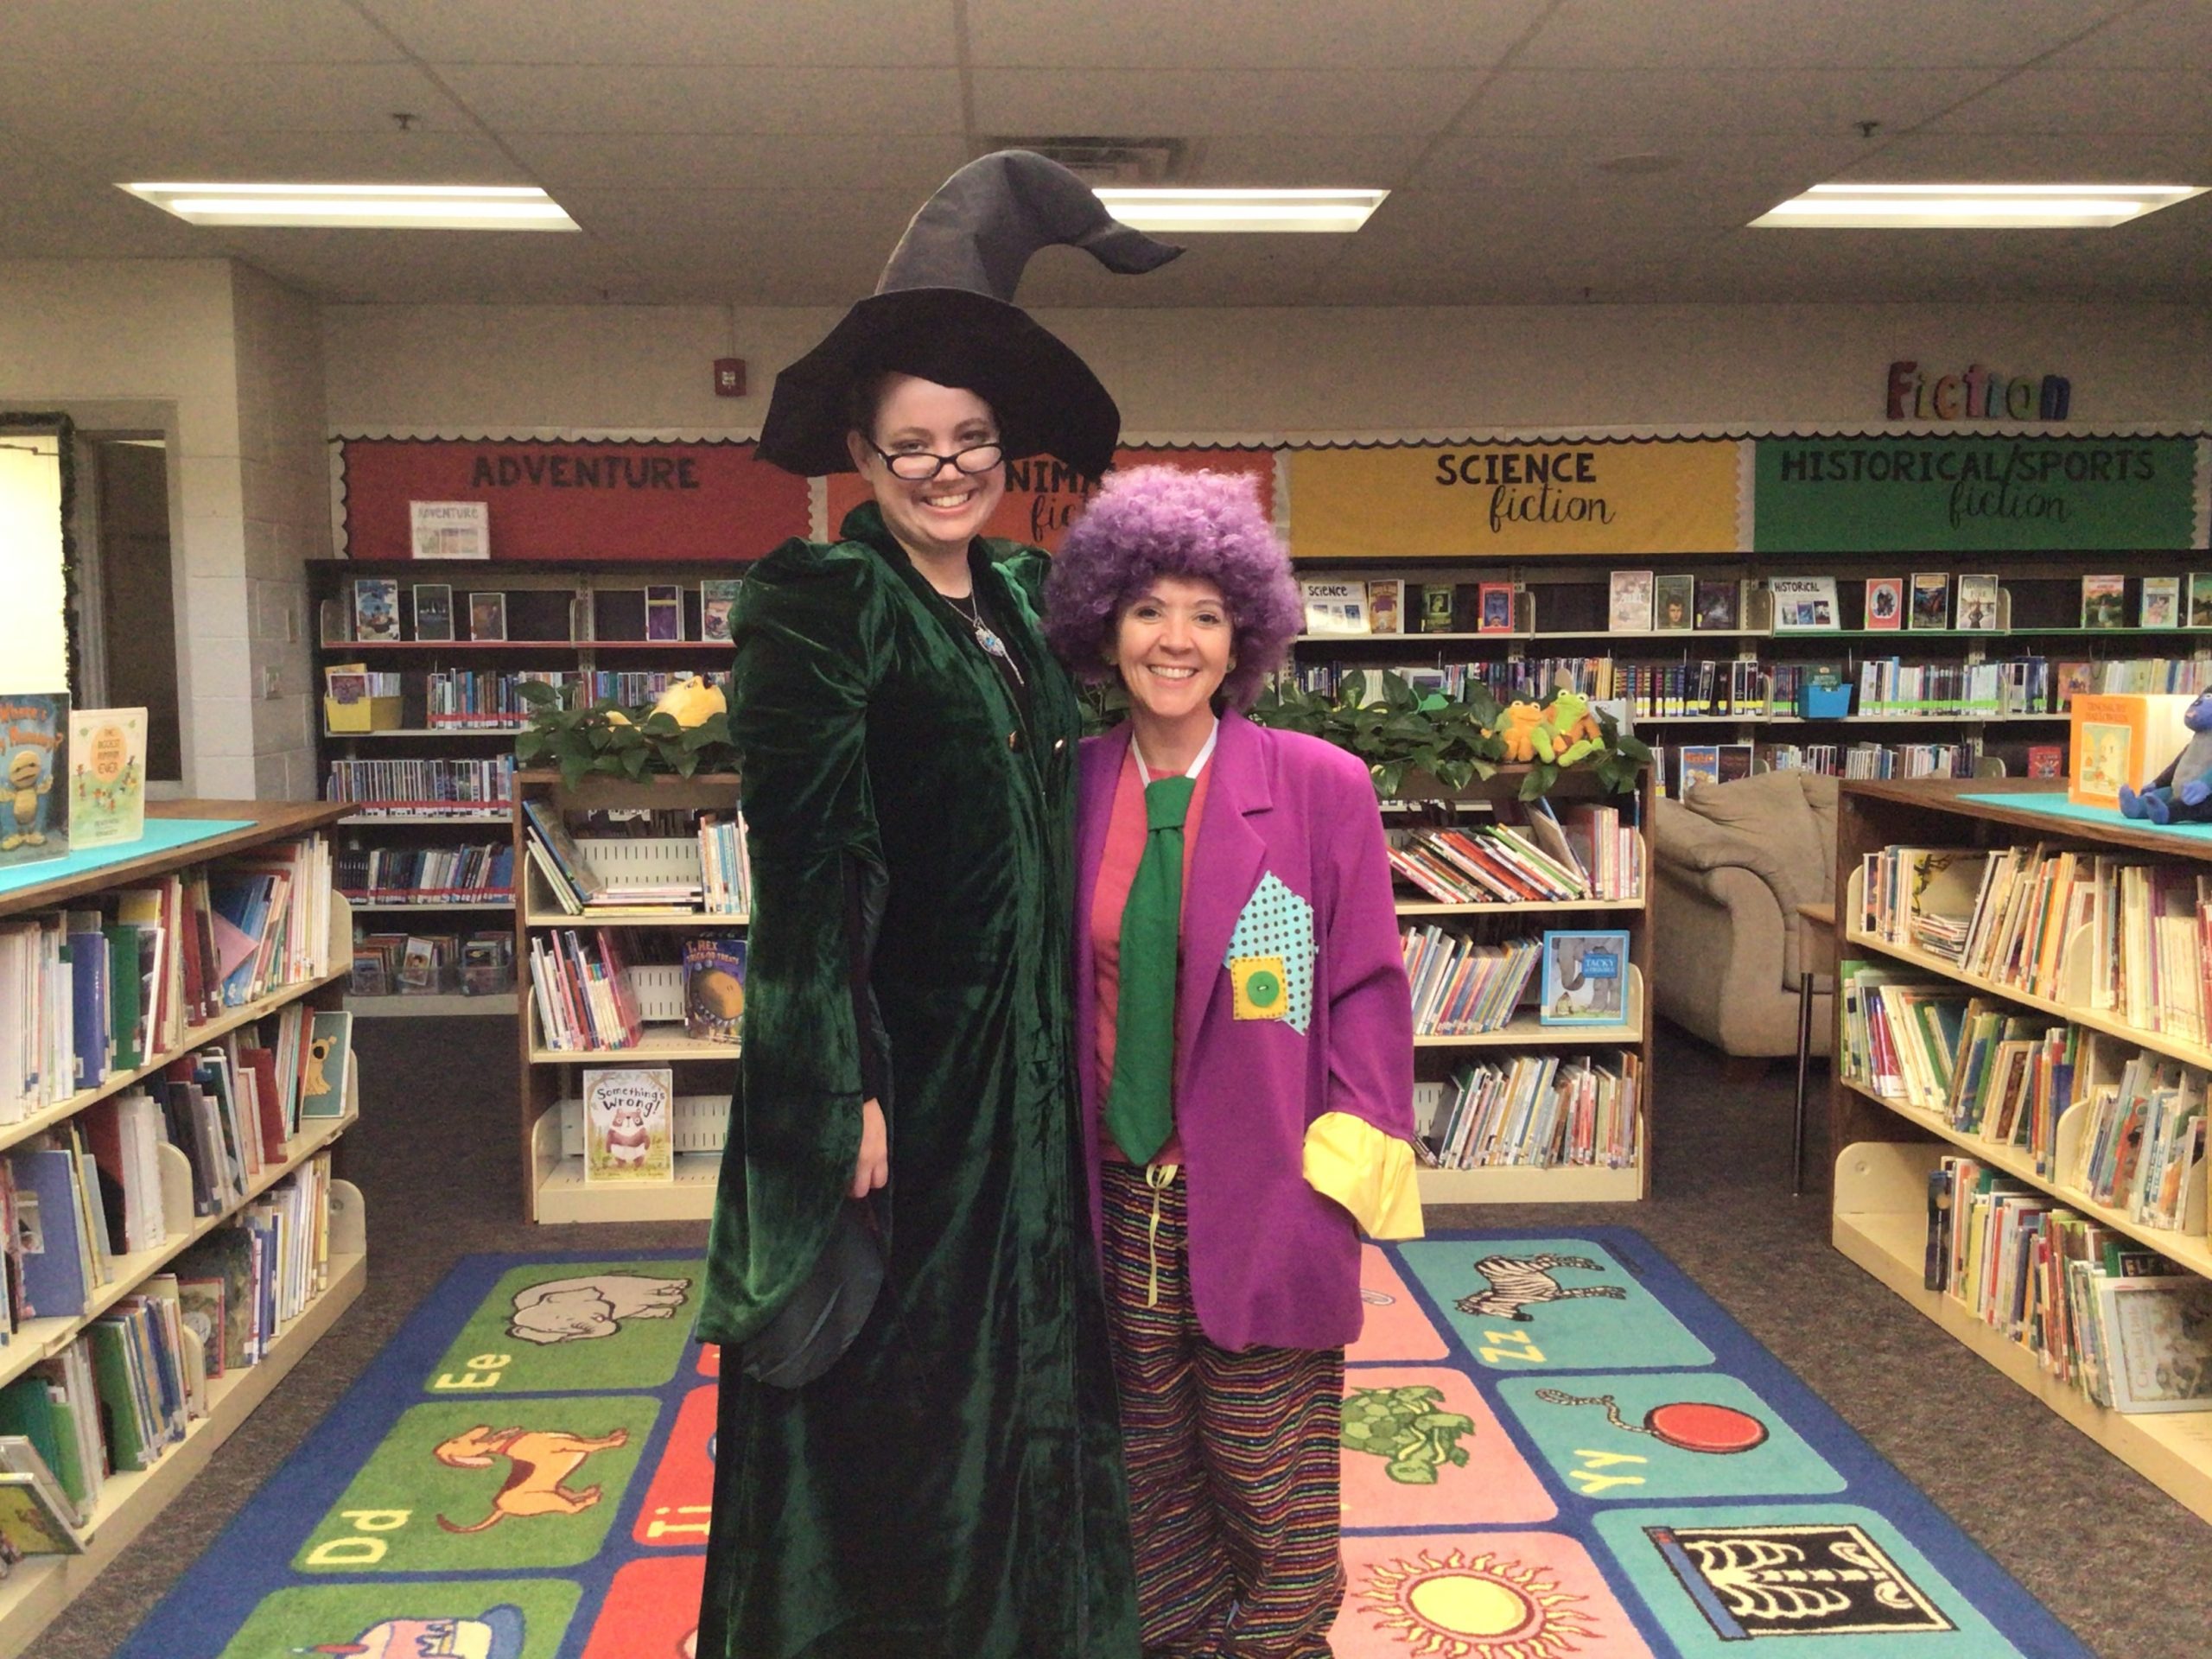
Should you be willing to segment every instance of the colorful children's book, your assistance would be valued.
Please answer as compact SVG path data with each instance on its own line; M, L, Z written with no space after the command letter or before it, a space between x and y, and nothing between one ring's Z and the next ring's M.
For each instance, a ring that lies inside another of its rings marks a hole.
M0 695L0 766L4 766L4 793L0 795L0 867L61 858L68 852L69 791L61 785L66 775L65 753L70 725L70 700L66 693Z
M683 963L683 1002L686 1034L692 1039L735 1045L739 1040L744 1006L745 943L740 939L704 937L686 943Z
M349 1011L317 1011L314 1014L303 1062L300 1116L309 1120L340 1117L345 1113L352 1015Z
M2069 747L2074 766L2068 799L2075 804L2117 808L2121 786L2140 790L2181 752L2190 738L2183 716L2194 698L2183 694L2080 694L2071 698Z
M355 637L358 641L390 642L401 639L397 580L391 578L359 578L353 582Z
M742 582L737 579L709 579L701 582L702 621L702 639L708 642L728 643L731 639L730 620Z
M583 1073L586 1185L671 1184L674 1179L672 1071L664 1068L587 1068Z
M139 840L143 835L146 712L144 708L74 710L69 720L69 841L79 847L125 843Z

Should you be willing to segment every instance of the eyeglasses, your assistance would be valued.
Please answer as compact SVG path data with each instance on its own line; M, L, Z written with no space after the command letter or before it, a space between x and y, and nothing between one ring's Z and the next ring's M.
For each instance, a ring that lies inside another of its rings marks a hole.
M919 482L933 479L948 461L962 474L971 475L985 472L998 465L1003 457L1002 445L996 442L969 446L949 455L914 451L888 452L869 440L865 442L881 458L891 475L906 481Z

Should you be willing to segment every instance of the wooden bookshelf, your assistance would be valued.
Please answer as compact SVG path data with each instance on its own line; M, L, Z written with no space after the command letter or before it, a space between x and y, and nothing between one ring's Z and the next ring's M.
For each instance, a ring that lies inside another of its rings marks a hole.
M728 774L702 774L689 779L657 774L635 782L600 776L588 778L574 791L563 787L557 771L519 772L511 827L519 902L515 912L520 1116L520 1154L527 1218L540 1223L704 1220L712 1215L721 1159L715 1154L678 1154L672 1185L587 1185L581 1156L563 1155L560 1103L581 1097L584 1068L670 1065L679 1093L732 1093L735 1079L736 1046L684 1037L682 1026L649 1022L641 1045L625 1048L574 1051L545 1047L533 995L529 949L533 937L570 929L587 933L607 928L708 933L743 928L745 916L699 911L684 913L567 915L553 899L530 860L523 802L537 801L558 810L652 807L731 811L738 800L738 779Z
M276 1333L262 1362L208 1382L208 1413L143 1471L110 1476L87 1522L82 1554L28 1557L0 1583L0 1659L15 1659L92 1583L209 1462L219 1449L360 1294L366 1279L365 1215L360 1191L334 1175L330 1186L329 1281L299 1316ZM0 1387L61 1352L98 1318L165 1269L189 1246L232 1222L246 1205L333 1145L359 1120L359 1068L348 1055L346 1110L342 1117L304 1121L281 1155L249 1178L244 1198L216 1215L193 1215L190 1168L181 1150L164 1144L161 1150L166 1237L153 1249L110 1256L111 1276L77 1313L27 1319L0 1352ZM327 827L344 809L322 804L190 800L149 803L149 817L245 820L244 830L0 895L0 916L44 910ZM0 1130L0 1149L20 1144L222 1035L301 1001L317 1009L337 1007L351 954L351 912L343 896L331 893L328 948L333 971L291 984L187 1031L180 1046Z
M1559 1049L1637 1056L1641 1068L1639 1160L1634 1168L1493 1166L1465 1169L1420 1168L1416 1176L1424 1205L1637 1202L1648 1196L1656 1058L1648 986L1654 963L1650 912L1651 868L1648 851L1656 781L1647 770L1634 796L1606 796L1587 772L1564 772L1548 798L1557 809L1586 801L1615 804L1641 825L1647 848L1644 893L1637 899L1454 904L1434 902L1402 887L1395 907L1402 924L1443 925L1470 918L1527 918L1531 933L1577 927L1625 931L1630 937L1628 1019L1617 1026L1544 1025L1534 1007L1523 1007L1502 1030L1463 1036L1417 1035L1414 1039L1416 1077L1431 1082L1447 1077L1460 1065L1505 1052ZM1469 807L1514 798L1527 769L1512 766L1446 802L1405 804L1406 810L1385 818L1391 831L1409 828L1408 816L1459 817Z
M1952 1147L2195 1272L2212 1277L2212 1245L2203 1235L2148 1226L2043 1173L2025 1150L1955 1128L1939 1115L1843 1078L1840 1065L1832 1073L1830 1122L1834 1159L1831 1237L1835 1247L1973 1351L2199 1516L2212 1521L2212 1412L2134 1414L2113 1412L2044 1373L2036 1355L1983 1323L1961 1301L1923 1285L1929 1173ZM2020 1007L2037 1010L2201 1067L2212 1067L2212 1049L1968 973L1936 956L1867 935L1860 928L1863 857L1888 846L1999 848L2029 842L2144 855L2201 867L2212 865L2212 843L2119 820L2075 820L1963 798L1988 791L2064 794L2064 781L1931 780L1911 782L1851 780L1840 791L1836 851L1843 957L1868 954ZM1842 999L1837 999L1838 1052L1842 1052Z

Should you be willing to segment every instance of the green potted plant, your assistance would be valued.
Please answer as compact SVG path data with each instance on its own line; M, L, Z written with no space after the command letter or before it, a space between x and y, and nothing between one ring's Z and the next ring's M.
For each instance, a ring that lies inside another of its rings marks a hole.
M564 787L574 789L588 775L602 772L636 780L653 772L690 778L700 772L734 771L737 758L728 731L726 701L720 689L688 677L671 684L655 702L626 707L608 698L585 704L581 680L563 690L540 682L524 681L517 689L531 710L531 724L517 739L517 760L524 766L558 767Z

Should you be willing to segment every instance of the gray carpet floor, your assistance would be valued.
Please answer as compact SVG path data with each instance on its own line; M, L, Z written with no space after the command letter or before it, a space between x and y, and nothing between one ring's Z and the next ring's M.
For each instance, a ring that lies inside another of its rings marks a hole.
M1432 1225L1569 1229L1580 1224L1629 1224L1643 1231L2105 1659L2166 1659L2202 1650L2212 1613L2212 1530L1971 1356L1827 1246L1825 1200L1788 1196L1786 1143L1791 1082L1780 1065L1754 1084L1727 1084L1713 1055L1690 1041L1668 1038L1659 1052L1654 1199L1640 1206L1554 1206L1433 1211ZM365 1192L371 1254L368 1289L189 1489L29 1650L27 1659L97 1659L111 1652L339 1397L457 1258L467 1253L701 1246L703 1226L528 1227L521 1216L512 1023L503 1019L359 1021L354 1043L362 1070L363 1122L345 1141L342 1173Z

